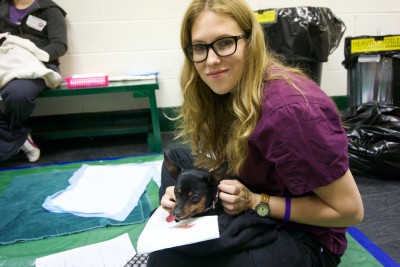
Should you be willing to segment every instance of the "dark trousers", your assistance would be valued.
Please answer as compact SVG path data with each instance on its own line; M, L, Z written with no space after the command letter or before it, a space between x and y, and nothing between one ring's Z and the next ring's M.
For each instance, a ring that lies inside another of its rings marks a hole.
M27 119L31 116L36 104L36 99L39 93L47 87L43 79L15 79L6 84L4 87L0 89L0 94L3 100L4 110L0 112L0 161L4 161L13 155L17 153L27 138L29 131L26 125Z
M267 244L256 247L249 250L243 250L227 251L216 253L212 252L213 247L199 246L199 248L210 249L209 253L199 253L201 256L185 253L185 247L174 248L153 252L150 254L147 265L149 267L184 267L188 266L193 267L201 266L212 267L227 267L231 266L238 267L266 266L271 267L295 267L299 266L332 267L337 266L340 262L340 256L332 254L329 251L323 250L318 240L306 233L284 226L277 230L277 238ZM178 145L165 151L170 160L180 167L185 169L193 167L193 157L189 148L182 145ZM159 193L160 199L164 193L167 186L174 185L174 180L164 165L162 169L161 185Z

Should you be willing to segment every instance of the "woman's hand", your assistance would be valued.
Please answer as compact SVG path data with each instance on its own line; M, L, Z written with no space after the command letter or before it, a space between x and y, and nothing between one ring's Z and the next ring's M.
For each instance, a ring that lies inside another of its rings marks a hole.
M161 199L160 204L164 209L170 213L174 207L175 205L175 200L174 187L176 186L169 186L168 188L167 186L165 193Z
M237 180L222 180L218 187L220 191L219 198L223 207L225 212L230 215L236 215L243 211L251 208L254 206L253 202L257 201L257 194L252 193L250 190Z

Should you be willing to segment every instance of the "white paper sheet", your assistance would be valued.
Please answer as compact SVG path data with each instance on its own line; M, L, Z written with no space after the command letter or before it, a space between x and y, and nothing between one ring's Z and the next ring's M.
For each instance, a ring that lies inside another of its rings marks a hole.
M36 267L91 267L95 266L114 267L124 267L136 253L134 249L127 233L122 235L111 240L66 251L36 259Z
M136 76L128 75L123 75L119 76L111 76L107 79L110 81L128 81L145 80L149 80L154 79L158 76L154 75L145 75L147 76L141 75L134 75Z
M138 240L137 249L139 254L143 254L167 248L200 242L201 241L209 240L219 238L218 220L217 216L206 216L193 218L179 222L167 222L166 219L169 214L163 208L159 207L154 213L147 223Z
M71 213L78 216L87 217L103 217L110 218L121 221L125 220L129 213L134 209L156 170L151 164L123 164L117 165L94 166L84 165L69 179L70 186L66 189L48 197L43 204L44 208L52 212L61 213Z
M158 160L160 161L153 161L152 163L156 170L153 176L153 180L160 188L161 184L161 176L163 160Z

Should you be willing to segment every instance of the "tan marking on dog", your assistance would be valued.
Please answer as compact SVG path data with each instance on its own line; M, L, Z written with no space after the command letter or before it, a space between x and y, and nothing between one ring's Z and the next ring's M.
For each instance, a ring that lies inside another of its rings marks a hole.
M192 216L193 211L196 214L203 212L206 208L206 197L204 196L202 196L197 204L193 205L187 205L183 211L183 215L180 217L185 218Z

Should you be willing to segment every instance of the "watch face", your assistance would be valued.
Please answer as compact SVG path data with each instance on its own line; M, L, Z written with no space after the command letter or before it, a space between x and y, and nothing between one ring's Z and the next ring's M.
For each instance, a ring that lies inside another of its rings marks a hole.
M259 216L262 217L266 217L269 213L269 206L265 203L259 203L256 207L256 211Z

